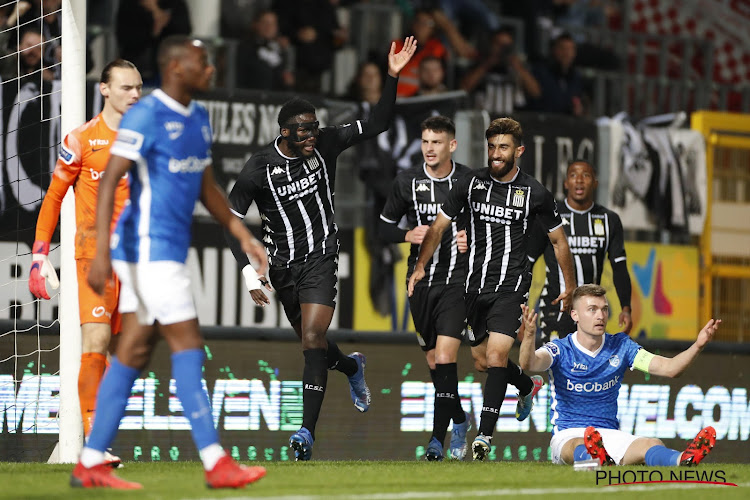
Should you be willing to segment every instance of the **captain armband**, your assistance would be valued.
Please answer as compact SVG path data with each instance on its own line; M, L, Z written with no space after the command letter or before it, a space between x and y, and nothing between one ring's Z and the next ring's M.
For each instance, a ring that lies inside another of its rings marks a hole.
M649 352L641 347L637 353L632 365L632 369L636 369L645 373L649 373L648 369L651 361L655 356L655 354Z

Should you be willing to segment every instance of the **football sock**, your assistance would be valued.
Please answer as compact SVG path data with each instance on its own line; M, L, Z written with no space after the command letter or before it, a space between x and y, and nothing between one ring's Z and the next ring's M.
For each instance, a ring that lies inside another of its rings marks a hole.
M670 449L663 446L658 445L650 448L645 455L645 463L649 466L672 466L679 465L679 463L682 452Z
M430 377L434 387L436 384L436 379L437 373L435 369L431 369L429 370L430 374Z
M192 436L198 450L202 450L210 445L219 443L218 433L215 427L210 404L206 393L203 388L202 381L202 369L205 358L205 351L201 349L191 349L171 354L172 367L172 375L176 383L176 394L182 405L184 415L190 422Z
M457 390L457 363L451 363L449 364L436 364L434 413L432 437L436 438L441 444L444 442L447 429L451 419L454 415L455 409L455 403L458 399Z
M509 369L505 367L488 367L487 374L488 372L484 393L484 398L479 429L479 433L485 436L492 436L499 414L500 409L505 397L507 386L509 379Z
M574 461L578 461L589 460L593 458L588 452L584 444L581 444L575 447L574 454Z
M533 383L530 377L524 373L520 366L516 365L512 360L508 359L507 364L509 378L509 382L517 388L520 396L526 396L533 390Z
M110 368L107 371L99 387L96 409L96 417L87 444L87 448L101 452L103 462L103 452L109 448L116 435L130 395L133 384L140 371L122 364L113 356Z
M314 438L316 425L325 394L328 373L327 368L326 349L308 349L303 352L305 359L305 364L303 372L303 419L302 426L308 429Z
M327 339L328 346L327 353L328 370L334 370L334 369L343 373L348 377L350 377L358 371L358 365L354 359L342 353L337 344Z
M204 448L199 450L199 454L203 464L205 470L210 471L214 468L216 464L226 453L219 443L214 443Z
M97 392L104 373L106 358L103 354L94 352L87 352L82 354L79 374L78 379L78 390L80 409L83 421L84 436L89 436L94 418Z

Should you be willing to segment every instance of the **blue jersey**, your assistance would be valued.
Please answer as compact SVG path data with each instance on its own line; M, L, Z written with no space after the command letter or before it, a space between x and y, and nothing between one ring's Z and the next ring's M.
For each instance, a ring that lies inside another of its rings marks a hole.
M642 348L625 333L604 334L602 346L594 353L580 345L574 333L562 339L549 342L539 349L550 354L552 363L548 369L552 401L550 408L550 420L553 426L553 434L558 431L570 428L584 428L590 426L609 429L619 429L617 400L623 376L626 369L632 366L637 353Z
M130 173L130 199L119 220L112 241L112 258L129 262L164 261L185 262L191 239L191 227L193 210L201 192L203 172L211 162L211 131L208 114L204 107L192 100L187 108L157 89L132 107L123 117L116 140L110 153L135 161L135 166Z

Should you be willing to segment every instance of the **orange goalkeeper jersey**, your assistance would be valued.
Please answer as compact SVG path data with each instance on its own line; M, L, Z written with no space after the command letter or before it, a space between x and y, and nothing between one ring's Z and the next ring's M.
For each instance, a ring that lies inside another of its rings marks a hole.
M109 129L101 114L72 131L64 138L51 182L40 210L36 228L36 240L50 242L59 218L62 200L71 184L74 188L76 212L76 259L93 259L96 252L96 238L95 223L98 186L110 156L110 148L117 135L117 131ZM113 229L128 196L127 173L118 184L115 195L115 205L111 229Z

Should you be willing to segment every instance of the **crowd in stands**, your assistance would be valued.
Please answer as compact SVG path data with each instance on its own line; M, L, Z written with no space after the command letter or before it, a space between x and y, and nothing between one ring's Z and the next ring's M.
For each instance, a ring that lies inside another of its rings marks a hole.
M404 27L396 43L409 34L416 36L420 49L400 77L398 96L404 97L456 90L466 90L475 106L497 115L524 109L585 116L589 97L577 67L582 63L611 69L619 63L613 55L588 42L580 30L587 27L617 26L619 0L533 0L526 2L468 0L220 0L220 25L217 39L236 42L235 60L223 62L234 65L233 77L232 88L291 91L309 94L332 93L331 86L323 87L321 77L333 68L337 51L355 43L348 24L351 10L359 4L373 3L391 8ZM5 82L19 75L36 74L47 80L59 78L61 69L61 0L21 0L0 7L0 74ZM147 86L159 85L155 54L160 41L171 34L191 34L190 0L109 1L116 10L115 23L108 28L116 35L117 55L136 63ZM374 63L382 74L383 60L368 58L356 64ZM352 67L346 74L335 77L358 78ZM521 28L523 40L517 40L517 28ZM576 28L575 34L567 34L566 27ZM95 66L89 57L88 69Z

